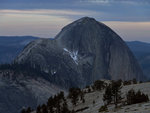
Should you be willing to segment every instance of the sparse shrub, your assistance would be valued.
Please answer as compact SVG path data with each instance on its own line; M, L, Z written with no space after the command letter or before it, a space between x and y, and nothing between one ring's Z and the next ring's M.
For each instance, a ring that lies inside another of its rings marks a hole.
M80 93L81 95L81 90L78 88L70 88L69 91L69 95L68 96L71 100L72 104L76 106L77 103L79 99Z
M81 91L79 95L80 95L80 99L83 103L83 99L85 102L84 95L84 91Z
M46 105L44 103L41 108L42 108L42 113L48 113L48 110Z
M138 103L145 102L149 101L149 99L148 95L147 95L143 93L139 90L140 91L136 92L132 89L130 90L129 90L126 96L127 98L127 104L129 105Z
M93 100L93 104L95 104L95 100Z
M75 112L77 111L73 110L69 113L77 113Z
M91 91L92 89L94 92L95 88L93 84L91 87Z
M122 85L123 81L120 79L115 82L117 82Z
M85 103L85 99L83 97L82 102L83 103Z
M143 83L141 80L139 83Z
M104 87L104 81L98 80L94 82L93 89L95 90L99 90L99 91L103 89Z
M26 112L29 113L31 113L32 109L31 111L31 107L28 107Z
M101 106L99 110L99 112L100 112L108 111L108 109L106 105L102 106Z
M89 86L88 91L89 94L91 92L91 88Z
M135 78L132 80L133 84L137 84L137 80Z
M112 99L112 90L111 85L108 85L105 90L105 92L103 96L103 100L105 103L105 100L107 105L111 103Z
M86 91L85 89L83 92L84 94L88 92Z
M126 85L131 85L131 80L127 81L124 81L123 83L124 87Z
M87 88L89 88L88 84L86 87Z
M31 113L32 111L30 107L26 108L28 109L24 109L20 112L23 113Z
M26 110L24 109L22 109L21 113L26 113Z
M40 104L37 108L36 113L41 113L41 107Z

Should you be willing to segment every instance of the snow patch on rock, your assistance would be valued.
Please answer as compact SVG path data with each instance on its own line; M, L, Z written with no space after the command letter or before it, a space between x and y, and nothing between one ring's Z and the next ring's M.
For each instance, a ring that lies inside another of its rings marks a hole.
M53 69L51 71L52 76L53 74L54 76L57 72L57 70Z
M78 51L74 51L72 52L65 48L64 47L64 51L68 52L70 56L74 61L77 65L78 63Z

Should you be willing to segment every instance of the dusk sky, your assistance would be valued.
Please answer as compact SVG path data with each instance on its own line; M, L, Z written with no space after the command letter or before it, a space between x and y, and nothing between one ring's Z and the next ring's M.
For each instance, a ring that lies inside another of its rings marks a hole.
M110 27L121 36L124 40L129 41L137 40L146 42L150 42L150 0L0 0L0 36L11 36L30 35L45 38L55 37L56 34L66 25L82 17L87 16L95 18L96 20L104 23Z

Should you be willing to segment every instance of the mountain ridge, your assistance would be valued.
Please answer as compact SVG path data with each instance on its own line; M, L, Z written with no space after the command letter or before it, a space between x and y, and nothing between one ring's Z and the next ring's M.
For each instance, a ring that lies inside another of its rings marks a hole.
M37 37L29 36L0 36L0 54L1 52L0 57L0 63L11 63L15 58L22 50L26 44L27 44L32 41L38 39Z
M74 72L79 76L76 79L79 77L82 81L82 79L87 82L83 83L84 84L90 84L94 81L101 78L114 79L120 79L127 80L135 78L139 79L137 80L143 79L143 75L139 65L134 56L123 40L111 29L102 23L100 23L94 19L88 17L84 17L64 27L58 35L52 40L46 40L46 42L40 40L35 41L33 45L41 41L38 46L35 46L32 50L31 48L31 53L26 53L26 51L30 50L30 47L25 48L23 52L15 59L15 62L19 63L26 62L33 63L43 65L40 67L46 67L42 70L48 70L46 71L50 72L52 67L51 62L54 62L46 59L51 59L56 60L53 56L52 54L55 54L58 61L60 61L61 66L60 67L63 68L62 65L64 66L71 67L73 73ZM63 58L64 57L68 58L68 61L72 63L68 64L65 60L64 58L62 61L67 63L65 64L64 64L59 60ZM55 70L60 70L56 67L59 67L59 64L55 61ZM40 60L35 60L32 55L38 55L34 58L38 58ZM120 65L121 62L123 65ZM32 46L32 43L31 45L28 46ZM62 58L58 58L61 57L62 55ZM124 67L122 66L127 65ZM40 61L41 58L41 63ZM59 76L61 75L56 75Z

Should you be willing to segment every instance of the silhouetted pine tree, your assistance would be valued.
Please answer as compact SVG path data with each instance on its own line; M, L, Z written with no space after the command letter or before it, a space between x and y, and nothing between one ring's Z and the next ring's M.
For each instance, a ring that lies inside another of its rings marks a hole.
M137 92L135 92L132 88L131 91L130 89L126 95L127 99L127 104L129 105L138 103L145 102L149 101L149 99L148 95L143 94L140 90Z
M123 81L119 80L117 81L112 81L112 83L111 84L107 86L105 92L103 96L103 101L106 101L106 105L110 104L113 100L114 103L116 108L117 106L117 105L122 98L121 97L121 90L122 86L121 88L122 82Z
M131 81L133 81L133 84L137 84L137 80L135 78Z
M44 103L41 108L42 108L42 113L48 113L48 110L46 105Z
M104 85L104 81L98 80L94 82L93 89L96 90L102 90L105 86Z
M73 105L76 105L79 99L79 95L81 94L81 90L78 88L71 88L69 89L69 93L68 97L70 98Z
M115 106L116 108L117 106L117 105L122 98L121 95L121 91L122 85L121 87L122 83L119 79L119 81L115 81L117 82L113 81L112 84L112 91L113 99Z
M112 90L111 85L108 85L106 88L105 92L103 96L103 100L104 102L105 100L107 105L111 103L112 101Z
M37 108L36 113L43 113L41 112L41 108L40 104Z
M21 113L26 113L26 110L24 109L22 109Z

